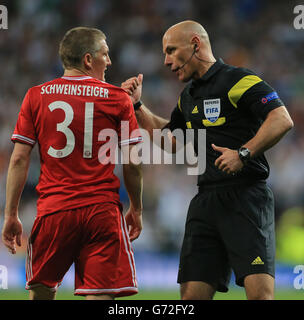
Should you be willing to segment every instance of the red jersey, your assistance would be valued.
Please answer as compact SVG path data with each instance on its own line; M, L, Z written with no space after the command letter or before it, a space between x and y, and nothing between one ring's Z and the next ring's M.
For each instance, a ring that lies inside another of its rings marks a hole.
M112 152L110 141L115 144L115 149L119 145L142 142L131 99L123 89L87 76L82 77L63 77L29 89L23 101L16 126L11 140L32 145L38 142L40 155L41 169L39 182L36 188L39 197L37 203L37 217L58 211L66 210L104 202L114 202L119 203L119 193L120 181L113 173L115 166L114 161L107 161L107 154ZM129 126L122 131L122 121Z

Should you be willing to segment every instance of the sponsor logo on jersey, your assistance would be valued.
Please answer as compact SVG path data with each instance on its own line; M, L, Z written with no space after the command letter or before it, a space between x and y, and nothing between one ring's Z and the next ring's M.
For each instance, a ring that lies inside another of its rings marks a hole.
M198 108L196 105L192 111L192 114L196 114L200 111L198 111Z
M251 265L264 265L264 263L260 257L258 256L257 258L252 261Z

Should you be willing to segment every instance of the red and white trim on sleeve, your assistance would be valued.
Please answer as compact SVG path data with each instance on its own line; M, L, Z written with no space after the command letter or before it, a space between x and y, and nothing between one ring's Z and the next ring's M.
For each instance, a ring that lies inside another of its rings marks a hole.
M16 134L13 134L11 139L14 141L18 141L24 143L31 144L29 145L33 145L37 142L36 141L24 136Z

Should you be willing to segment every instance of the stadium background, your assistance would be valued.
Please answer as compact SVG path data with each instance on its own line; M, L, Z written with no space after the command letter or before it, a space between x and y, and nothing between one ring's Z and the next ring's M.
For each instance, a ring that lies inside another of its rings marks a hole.
M197 20L205 26L210 36L215 56L223 58L225 62L238 66L245 66L254 70L276 89L288 108L296 126L280 143L267 153L271 168L269 182L274 192L276 201L277 252L277 272L276 287L277 297L283 299L303 299L304 290L295 290L293 283L295 279L294 266L304 264L304 173L303 166L304 144L304 110L302 104L304 97L304 65L302 61L303 52L304 30L295 30L293 26L294 15L293 8L300 2L294 1L252 0L221 1L217 0L130 0L126 1L108 0L10 0L0 2L8 7L8 30L0 30L0 206L1 214L0 227L2 227L5 198L5 183L9 157L13 147L10 139L22 100L28 88L60 76L62 69L57 53L59 40L69 28L81 25L98 27L106 33L113 65L107 71L107 81L118 86L127 78L140 73L144 74L143 100L155 113L168 117L175 106L183 85L164 67L161 40L164 31L171 25L186 19ZM180 249L188 204L196 192L196 178L188 175L184 165L144 165L144 229L140 238L134 242L135 257L141 295L133 297L140 299L179 299L176 277L178 265L178 253ZM24 228L23 246L14 257L9 255L1 242L0 247L0 264L8 268L8 289L0 289L0 299L26 299L24 268L26 240L34 220L36 195L35 188L39 174L39 161L36 147L21 203L20 214ZM59 298L72 299L73 279L72 267L60 288ZM222 299L242 299L245 295L232 284L231 293L216 297ZM126 209L127 205L126 192L122 183L121 197ZM116 173L122 178L120 166Z

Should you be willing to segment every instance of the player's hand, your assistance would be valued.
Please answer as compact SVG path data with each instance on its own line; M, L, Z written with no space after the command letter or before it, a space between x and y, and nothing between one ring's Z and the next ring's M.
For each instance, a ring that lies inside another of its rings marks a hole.
M126 223L128 228L129 236L130 240L132 241L138 238L142 230L142 212L141 210L137 211L131 207L130 207L125 216Z
M4 244L8 249L10 253L15 254L16 252L16 244L21 247L22 226L22 224L18 217L13 217L7 216L9 217L5 217L2 232L2 240Z
M133 104L134 104L139 101L141 97L142 91L143 74L139 74L137 77L133 77L128 79L124 82L121 84L121 88L125 90L129 95Z
M215 166L219 169L228 174L230 174L234 175L243 168L243 164L239 157L238 152L237 150L233 150L228 148L216 146L217 145L212 144L212 148L216 151L221 153L221 156L218 157L215 162Z

